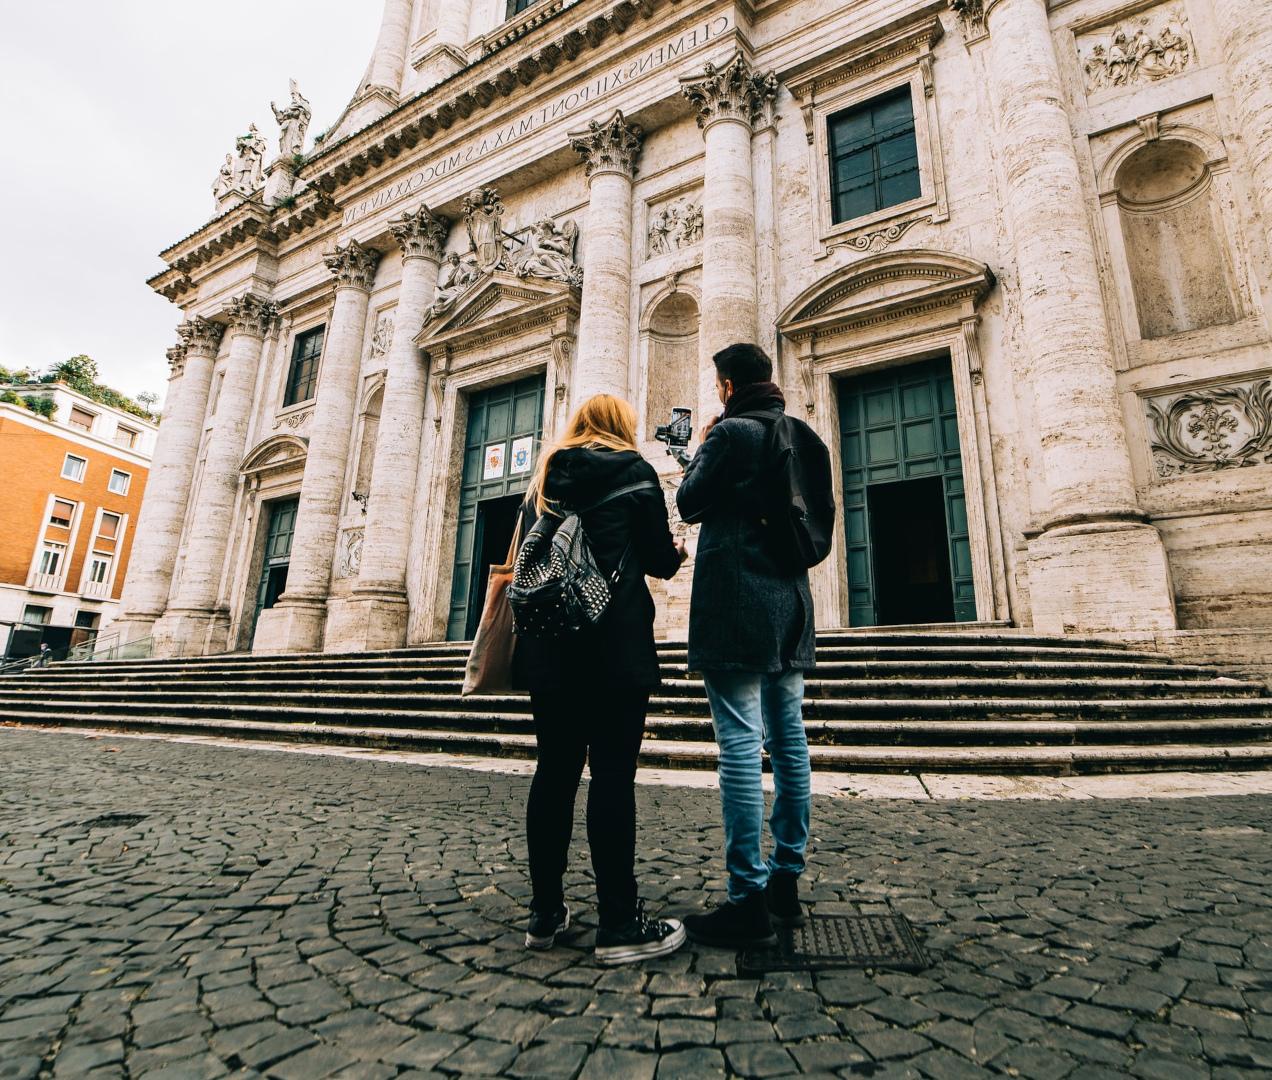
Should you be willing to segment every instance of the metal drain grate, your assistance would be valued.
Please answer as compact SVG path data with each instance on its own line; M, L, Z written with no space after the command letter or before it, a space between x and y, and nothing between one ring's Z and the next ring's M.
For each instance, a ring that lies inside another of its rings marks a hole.
M91 829L129 827L135 826L145 819L147 815L126 813L114 813L103 815L85 822L85 827Z
M813 915L802 928L778 928L778 945L740 951L737 963L739 974L750 975L774 971L805 970L856 967L875 967L914 971L925 969L930 963L905 917L895 915L843 916Z

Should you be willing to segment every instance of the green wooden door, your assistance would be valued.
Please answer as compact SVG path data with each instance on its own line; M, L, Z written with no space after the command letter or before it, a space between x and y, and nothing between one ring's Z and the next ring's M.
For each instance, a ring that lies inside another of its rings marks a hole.
M298 506L298 498L269 502L269 517L265 547L261 568L252 625L253 634L260 612L273 606L285 588Z
M955 621L973 621L976 615L970 548L953 382L948 358L941 358L842 381L839 387L839 403L850 626L880 625L876 558L871 545L877 541L870 517L869 487L928 477L939 478L943 497L953 617Z
M478 557L483 547L481 503L523 493L528 485L541 442L545 379L541 374L470 395L457 528L457 537L451 601L447 632L447 640L466 640L480 613L474 609L481 592L479 581L485 570Z

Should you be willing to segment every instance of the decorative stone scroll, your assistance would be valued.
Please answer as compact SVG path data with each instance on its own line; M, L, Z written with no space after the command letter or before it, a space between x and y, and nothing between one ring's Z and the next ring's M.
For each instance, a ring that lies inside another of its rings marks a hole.
M228 302L224 310L229 326L236 332L263 338L270 332L277 317L277 308L272 302L254 293L249 292Z
M297 431L305 426L309 421L313 412L313 407L305 410L291 413L277 419L273 426L275 431L284 426L293 431Z
M170 370L170 378L180 377L184 371L187 349L182 343L169 348L166 352Z
M621 110L617 110L605 121L591 121L585 130L568 134L571 147L584 158L586 176L590 178L597 173L614 171L633 179L636 171L636 164L644 134L640 126L626 121Z
M693 201L682 199L653 209L649 222L647 251L650 256L659 255L693 246L701 242L703 234L703 210L701 200Z
M753 126L775 100L778 92L778 82L775 72L764 73L755 72L739 50L723 66L708 61L702 74L680 78L682 92L697 109L697 124L703 130L713 123L722 120L740 120Z
M896 222L874 230L838 240L827 245L827 250L845 248L861 252L878 253L883 251L902 236L919 219L912 219L904 221Z
M345 528L340 535L336 572L337 579L352 578L357 576L360 570L364 535L364 526Z
M215 354L219 346L225 329L224 325L199 316L194 316L182 323L178 328L178 334L181 339L183 347L188 351L202 351Z
M328 268L336 279L338 288L350 287L368 291L372 288L376 269L381 257L380 252L365 247L356 241L350 240L344 246L325 256L324 260Z
M1272 378L1237 382L1146 399L1145 406L1151 432L1151 447L1156 475L1165 478L1179 475L1272 463Z
M1195 54L1182 8L1172 6L1155 8L1134 17L1078 37L1077 44L1088 92L1155 81L1180 73L1195 61Z
M390 229L401 249L404 258L422 257L440 260L449 227L445 220L433 214L426 205L422 204L416 210L407 212L390 224Z

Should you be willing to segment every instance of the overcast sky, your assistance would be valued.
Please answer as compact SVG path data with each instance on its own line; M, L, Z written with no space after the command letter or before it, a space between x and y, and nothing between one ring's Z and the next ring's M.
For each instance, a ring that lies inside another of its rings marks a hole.
M175 343L180 311L144 283L164 267L157 252L199 228L212 216L211 183L234 138L254 120L276 152L277 129L268 102L288 100L288 77L296 77L314 112L309 136L328 128L352 95L370 57L383 5L378 0L0 0L0 189L3 245L0 260L0 366L40 369L80 352L95 358L105 382L130 396L147 389L163 396L167 377L166 348Z

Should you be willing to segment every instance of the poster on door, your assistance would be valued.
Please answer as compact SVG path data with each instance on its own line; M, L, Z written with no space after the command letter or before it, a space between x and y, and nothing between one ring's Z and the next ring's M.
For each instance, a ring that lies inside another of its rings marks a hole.
M484 452L484 463L483 478L486 481L496 480L504 477L506 461L506 443L488 445Z
M513 441L511 449L511 457L510 474L515 475L521 475L529 472L532 465L534 440L533 436L524 436Z

